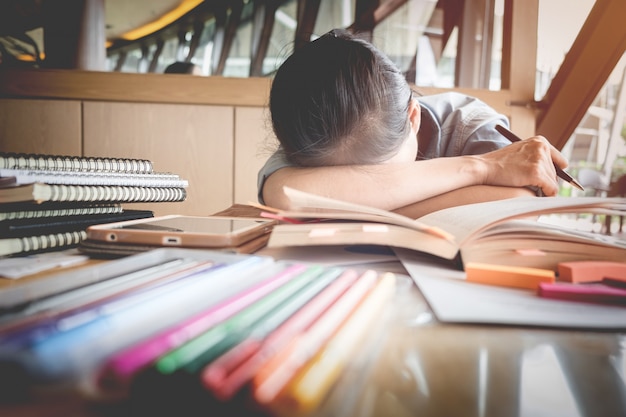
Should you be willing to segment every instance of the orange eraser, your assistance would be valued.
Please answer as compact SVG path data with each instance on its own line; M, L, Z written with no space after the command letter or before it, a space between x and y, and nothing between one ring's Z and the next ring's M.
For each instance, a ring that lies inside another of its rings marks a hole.
M509 266L478 263L469 263L465 265L466 280L472 282L493 285L520 288L537 290L539 283L544 282L551 283L555 282L555 271L535 268Z
M559 280L574 283L600 281L604 278L612 278L626 281L626 263L607 261L574 261L570 262L562 262L557 265Z

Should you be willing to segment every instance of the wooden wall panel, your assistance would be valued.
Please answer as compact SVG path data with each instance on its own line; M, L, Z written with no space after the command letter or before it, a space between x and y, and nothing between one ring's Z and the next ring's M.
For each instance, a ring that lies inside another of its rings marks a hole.
M9 152L36 153L47 153L78 156L82 154L81 135L81 102L72 100L5 99L0 99L0 151Z
M96 102L84 102L84 123L85 155L152 159L156 171L174 172L189 181L187 201L181 203L133 204L127 208L150 208L156 215L173 214L207 215L228 207L233 201L233 107L223 106L166 104Z
M246 204L251 201L257 203L257 174L259 170L275 148L277 143L271 129L268 109L263 107L237 107L235 111L235 169L234 176L235 180L234 197L234 203Z

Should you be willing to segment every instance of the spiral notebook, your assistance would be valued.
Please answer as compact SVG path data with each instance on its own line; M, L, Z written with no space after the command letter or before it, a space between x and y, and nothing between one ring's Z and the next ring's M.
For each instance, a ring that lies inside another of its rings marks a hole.
M0 221L0 237L7 238L21 237L46 234L65 232L76 230L84 230L88 227L93 225L140 219L151 218L154 216L153 211L147 210L124 210L117 213L110 213L92 214L92 213L72 215L17 219Z
M182 202L186 197L185 189L188 185L187 181L172 173L155 172L151 161L143 159L93 157L13 153L0 153L0 179L12 179L4 184L0 184L0 204L24 202L89 202L93 203L102 202L118 203L141 202Z
M6 152L0 152L0 169L31 169L42 170L81 171L115 172L138 173L149 173L153 171L153 166L151 161L143 159L103 157L87 157L63 155L52 155Z
M87 202L178 202L186 199L186 191L183 186L177 187L118 186L102 185L62 185L42 183L33 183L11 187L0 188L0 203L26 202L30 201L39 202L62 202L66 201Z
M0 168L0 178L15 178L14 185L21 185L39 182L50 184L81 185L109 185L159 187L186 187L189 183L175 174L162 172L144 173L113 172L95 171L66 171L44 170L20 169L6 169Z

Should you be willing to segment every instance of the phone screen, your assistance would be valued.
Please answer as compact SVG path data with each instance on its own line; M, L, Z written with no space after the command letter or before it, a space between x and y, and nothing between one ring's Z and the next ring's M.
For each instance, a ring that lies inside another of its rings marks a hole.
M226 234L247 229L258 227L260 223L258 221L241 219L241 220L222 219L206 217L177 217L168 219L158 219L132 224L120 226L119 229L149 230L156 231L166 231L180 233Z

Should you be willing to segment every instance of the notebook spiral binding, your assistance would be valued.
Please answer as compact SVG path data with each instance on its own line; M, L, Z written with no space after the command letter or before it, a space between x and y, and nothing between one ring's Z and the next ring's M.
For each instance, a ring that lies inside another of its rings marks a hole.
M49 186L50 193L48 201L87 201L126 202L157 202L155 201L170 202L183 201L186 197L186 192L185 188L153 187L108 186L53 185Z
M69 171L67 170L122 172L131 173L151 173L154 169L151 161L143 159L123 158L95 157L86 157L63 155L52 155L4 152L0 152L0 168L17 169L27 169L48 170Z
M79 244L82 240L86 239L86 233L83 229L79 231L67 232L47 235L31 236L19 238L21 245L21 253L30 252L42 250L59 247L66 247Z

